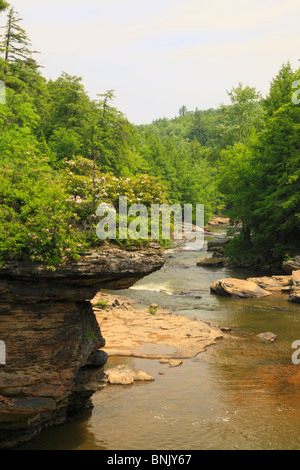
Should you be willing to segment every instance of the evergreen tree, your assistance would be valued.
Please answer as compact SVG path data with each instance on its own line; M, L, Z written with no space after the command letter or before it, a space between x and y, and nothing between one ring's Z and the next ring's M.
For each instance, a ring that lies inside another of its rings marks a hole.
M29 39L25 30L18 24L23 20L18 15L18 14L12 6L9 11L8 16L4 37L2 43L1 48L4 53L4 58L6 62L12 63L18 61L18 60L25 61L30 59L33 53L38 53L30 49L31 43Z
M270 116L275 112L282 106L290 101L291 97L292 84L294 79L294 73L291 66L290 62L287 62L287 64L283 64L276 77L272 80L270 90L268 95L263 104L267 112Z

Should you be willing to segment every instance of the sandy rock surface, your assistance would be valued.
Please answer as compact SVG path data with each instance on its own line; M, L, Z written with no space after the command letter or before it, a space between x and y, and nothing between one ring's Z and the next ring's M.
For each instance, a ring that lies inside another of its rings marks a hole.
M157 359L164 358L191 358L204 351L210 345L223 338L225 334L219 329L211 326L204 322L176 315L171 312L158 307L154 315L149 312L148 308L136 308L129 299L118 296L99 293L92 301L97 320L107 344L103 349L109 356L126 356ZM108 302L105 308L97 308L96 305L99 300Z

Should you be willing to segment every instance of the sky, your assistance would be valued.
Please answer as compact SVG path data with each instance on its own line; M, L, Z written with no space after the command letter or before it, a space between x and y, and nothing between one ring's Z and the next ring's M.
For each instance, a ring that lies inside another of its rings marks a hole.
M268 92L271 81L278 72L282 64L289 61L294 69L299 67L300 51L300 0L89 0L10 0L11 4L23 19L22 25L30 38L34 49L40 52L36 57L39 64L43 66L42 73L47 79L55 80L63 72L82 78L82 82L91 99L95 99L98 93L114 90L115 98L114 105L134 124L146 124L163 117L174 118L183 104L189 110L215 108L230 101L227 92L240 83L254 87L265 96ZM6 21L2 14L1 24Z

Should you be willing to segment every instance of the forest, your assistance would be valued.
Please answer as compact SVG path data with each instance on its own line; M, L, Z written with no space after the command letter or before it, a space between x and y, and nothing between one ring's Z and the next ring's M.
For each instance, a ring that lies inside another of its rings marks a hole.
M90 99L84 87L82 78L64 72L55 80L47 80L38 61L39 51L33 51L29 35L22 25L22 19L12 5L0 0L0 15L6 22L0 37L0 79L5 92L5 102L0 105L0 263L16 259L29 259L55 269L55 265L77 259L87 247L101 244L96 235L96 208L102 202L117 205L119 196L126 196L131 204L141 202L150 208L153 203L205 204L205 223L215 214L229 217L236 230L235 236L227 248L227 257L253 266L267 261L276 263L299 253L300 215L300 69L293 70L288 59L271 81L268 94L265 98L259 91L238 81L228 93L229 105L220 104L217 109L189 110L180 103L178 113L174 118L159 118L150 124L134 125L114 106L115 90L100 90L97 99Z

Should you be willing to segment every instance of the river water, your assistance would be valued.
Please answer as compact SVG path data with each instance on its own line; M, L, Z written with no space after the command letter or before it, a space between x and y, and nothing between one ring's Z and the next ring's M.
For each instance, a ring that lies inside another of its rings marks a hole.
M31 442L19 447L23 449L104 450L169 450L300 449L300 366L292 364L292 343L300 338L300 305L289 303L286 294L278 294L262 299L233 299L218 297L210 293L210 285L216 280L226 277L244 278L266 274L237 269L196 267L196 260L208 254L201 252L181 250L167 251L167 261L163 269L143 279L130 289L116 292L135 300L137 305L149 305L154 302L165 308L171 309L174 313L208 321L213 325L233 328L227 339L217 343L193 359L185 360L180 367L172 368L156 360L133 358L110 358L107 368L125 363L149 372L156 378L152 383L136 383L130 386L108 386L93 396L94 409L83 412L72 421L56 428L47 430ZM262 343L255 335L269 330L279 336L273 344ZM194 291L198 298L175 294L183 291Z

